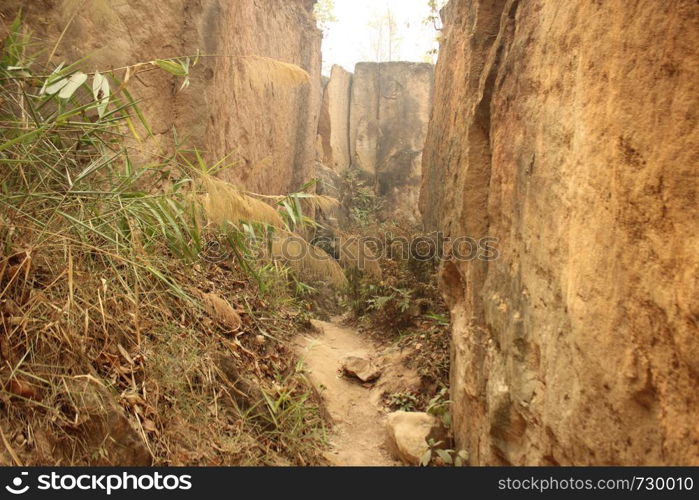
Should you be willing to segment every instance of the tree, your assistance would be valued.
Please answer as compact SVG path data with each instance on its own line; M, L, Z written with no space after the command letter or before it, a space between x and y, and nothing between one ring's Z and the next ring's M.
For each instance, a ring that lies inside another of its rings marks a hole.
M369 38L369 49L371 53L369 59L373 59L377 62L392 61L400 52L400 48L402 40L400 36L395 15L391 9L387 7L385 13L378 16L372 21L368 25L372 32Z
M447 0L428 0L428 6L430 10L428 17L424 21L425 24L432 25L437 32L441 31L442 29L440 12L442 8L447 4Z
M314 16L318 27L323 33L327 32L331 24L337 22L338 20L334 14L334 0L318 0L314 7Z
M429 14L423 21L425 25L431 25L434 29L436 33L435 38L435 46L426 53L423 58L424 62L434 63L439 50L438 47L441 40L441 32L443 27L441 21L440 11L446 4L448 0L428 0Z

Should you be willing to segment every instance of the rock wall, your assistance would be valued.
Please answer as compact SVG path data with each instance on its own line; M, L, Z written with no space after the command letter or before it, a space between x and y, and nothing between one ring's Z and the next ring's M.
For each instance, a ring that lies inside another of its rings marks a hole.
M375 63L360 63L356 65L351 95L349 137L351 161L353 166L373 177L376 173L379 132L379 65Z
M402 217L415 222L419 221L418 199L421 176L421 159L432 102L434 67L430 64L403 62L387 62L383 63L358 63L353 76L337 66L334 67L325 94L329 118L329 131L323 127L319 130L321 144L328 144L323 162L339 172L350 166L358 168L374 183L377 195L385 201L385 215Z
M160 71L143 72L131 80L129 88L138 98L161 144L172 144L174 131L189 144L203 150L210 163L231 154L228 162L235 165L223 175L251 190L266 193L285 193L298 187L313 175L317 124L321 98L320 75L320 33L311 14L315 0L174 0L166 2L115 1L81 2L70 0L36 0L31 2L5 0L0 8L0 15L11 21L19 7L23 7L27 25L52 47L64 28L68 26L52 60L55 64L90 56L84 67L89 71L115 68L160 58L205 54L193 69L191 87L180 91L176 79ZM299 83L290 73L290 69L271 60L289 63L303 68L311 76L307 83Z
M435 104L424 154L421 208L428 226L452 236L497 237L498 260L445 263L441 284L453 312L452 394L457 442L480 464L699 464L699 277L698 184L699 5L693 0L662 2L630 0L552 2L544 0L452 0L443 13L446 26L436 74Z
M319 114L318 127L316 141L316 162L328 165L332 164L332 153L330 141L330 136L331 126L329 110L329 97L327 92L327 88L330 78L326 76L321 76L321 90L322 94L321 105Z
M350 145L349 134L350 112L350 102L353 74L334 64L331 71L331 75L323 94L323 112L327 114L327 124L324 128L319 125L319 135L323 141L323 163L338 173L350 166Z

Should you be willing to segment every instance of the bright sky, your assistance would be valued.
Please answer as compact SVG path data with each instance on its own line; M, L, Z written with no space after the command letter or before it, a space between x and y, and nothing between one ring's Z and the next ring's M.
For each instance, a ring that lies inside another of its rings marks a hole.
M370 25L385 14L389 8L395 17L398 39L396 50L391 60L398 60L424 62L427 54L435 45L436 33L433 26L424 24L423 20L429 16L428 0L335 0L334 14L338 21L329 25L323 41L323 73L328 74L332 64L338 64L350 71L354 71L354 65L361 61L376 61L375 49L378 30Z

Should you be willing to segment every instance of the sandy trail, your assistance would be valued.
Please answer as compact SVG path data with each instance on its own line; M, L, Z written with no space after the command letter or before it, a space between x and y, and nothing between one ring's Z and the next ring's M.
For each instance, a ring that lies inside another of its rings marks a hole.
M372 391L358 382L342 377L339 370L343 358L348 355L356 355L364 357L375 355L378 348L368 340L359 336L353 329L342 326L335 322L314 321L314 325L319 332L306 335L299 338L299 351L309 375L310 380L322 395L328 412L334 424L330 438L331 448L325 455L331 465L344 466L394 466L400 464L389 455L385 445L385 414L377 405L371 395Z

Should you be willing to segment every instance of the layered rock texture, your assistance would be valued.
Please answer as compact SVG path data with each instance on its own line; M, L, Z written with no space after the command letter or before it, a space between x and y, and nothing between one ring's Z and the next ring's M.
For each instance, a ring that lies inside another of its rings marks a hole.
M160 58L193 56L199 51L204 55L192 69L191 86L179 91L181 81L161 71L144 72L131 79L129 90L141 100L140 104L162 146L171 145L175 133L189 145L200 148L211 163L230 154L228 162L235 165L223 175L251 190L266 193L287 193L313 176L316 133L321 96L320 77L320 35L312 15L314 0L174 0L166 2L126 2L32 1L6 0L0 8L0 15L11 20L22 5L28 27L52 46L68 26L52 60L56 64L62 61L72 62L89 54L84 70L108 70ZM310 76L304 81L294 69L279 62L299 66ZM117 76L125 77L121 69Z
M327 126L322 118L319 130L319 142L323 150L323 163L339 172L351 166L360 170L374 184L377 195L385 201L386 215L419 221L418 199L421 176L421 158L432 104L434 67L429 64L403 62L357 63L354 76L339 67L334 67L324 95L323 114L327 115Z
M699 151L697 108L699 64L699 5L694 1L652 2L633 0L551 2L544 0L452 0L444 11L445 33L436 73L435 105L424 155L421 207L429 228L443 230L448 236L497 237L499 258L491 261L449 262L443 267L443 288L453 312L452 398L457 442L477 464L699 464L699 275L697 190Z
M324 90L322 107L318 133L321 140L323 151L322 160L323 164L331 168L336 172L341 172L350 166L350 143L349 138L350 102L353 74L336 65L331 69L331 75Z

